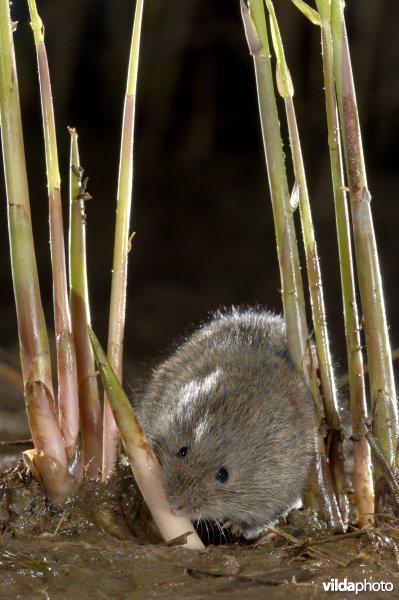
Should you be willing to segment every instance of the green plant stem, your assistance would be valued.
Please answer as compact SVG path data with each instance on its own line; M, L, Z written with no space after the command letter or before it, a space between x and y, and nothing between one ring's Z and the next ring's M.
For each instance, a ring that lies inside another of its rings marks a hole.
M303 287L296 240L292 208L290 202L284 155L275 96L263 0L250 0L248 6L241 0L241 11L249 49L254 61L260 116L276 234L277 250L282 286L282 295L289 352L297 369L304 373L312 391L319 415L321 411L319 404L320 400L316 382L316 369L314 363L307 360L308 338ZM342 530L342 523L331 486L331 481L323 445L320 436L316 434L317 453L320 459L315 467L316 471L307 495L312 504L323 510L326 518L336 530ZM318 470L321 464L326 468Z
M0 57L1 65L0 91L1 127L4 166L11 251L11 262L19 332L22 371L24 382L39 378L52 392L51 364L46 326L41 300L33 239L24 147L17 76L12 33L12 23L10 17L9 4L6 0L2 0L0 17L1 37Z
M82 180L83 174L80 164L78 145L78 135L74 129L69 129L71 136L70 167L70 211L69 252L70 296L72 328L76 352L79 399L79 406L84 453L84 460L87 475L92 478L97 478L101 470L102 454L102 416L98 386L93 353L88 334L87 327L90 323L90 311L87 276L85 224L85 202L89 197L86 192L85 185Z
M69 460L76 465L79 461L76 455L80 450L80 431L76 359L72 331L68 297L62 209L55 124L48 64L46 51L43 38L43 26L37 11L35 0L28 0L32 27L36 47L41 97L42 112L49 197L50 242L52 266L54 315L57 356L58 376L58 401L59 419Z
M331 23L334 73L340 121L343 141L351 207L358 281L363 313L363 323L366 336L373 424L373 433L388 464L393 468L396 460L398 433L397 404L390 345L386 320L384 298L371 210L371 197L368 187L357 106L342 4L339 0L331 0ZM376 464L376 476L380 476L380 470Z
M313 324L314 328L324 411L326 423L330 431L329 456L334 486L343 519L346 523L348 516L348 503L345 491L347 486L345 472L343 449L343 438L338 411L335 382L329 345L329 339L325 311L321 272L310 206L309 196L293 99L294 89L286 61L280 32L272 1L265 0L269 11L273 43L277 59L278 89L284 100L288 127L295 179L299 189L299 205L309 285Z
M107 353L110 363L120 379L122 379L123 341L124 335L129 238L133 171L133 149L135 108L139 53L142 17L144 0L137 0L133 27L123 121L118 187L113 269L112 280ZM112 474L119 449L119 434L106 396L104 402L103 453L103 461L102 476L104 480Z
M204 549L203 545L196 533L191 522L187 519L177 516L171 509L168 504L161 485L161 469L153 451L135 415L134 411L94 332L89 327L89 334L95 357L116 423L119 428L124 447L134 475L149 509L164 539L168 541L188 533L187 541L185 547L192 549Z
M330 159L333 187L338 242L347 352L352 423L354 443L354 467L352 476L355 494L355 502L358 514L358 525L362 527L373 523L374 497L370 455L370 449L364 434L367 412L361 344L360 338L358 313L355 289L349 218L344 180L343 165L334 82L329 4L323 0L316 0L321 20L321 36L325 95Z
M40 389L48 410L54 411L50 357L46 326L41 301L33 239L20 107L17 75L13 42L12 29L8 0L0 0L0 104L1 134L7 198L8 219L13 281L18 323L22 372L25 396L34 445L49 458L55 457L55 465L60 464L64 470L67 465L67 457L61 432L56 421L49 423L40 418L36 418L35 410L30 407L33 395L33 388ZM50 481L44 477L43 481L46 488ZM56 465L53 472L53 477L57 476L58 471Z
M287 339L290 354L297 368L302 372L308 334L306 320L304 296L292 210L290 204L284 157L273 82L263 0L251 0L248 6L241 0L241 9L244 27L250 52L253 57L257 87L263 142L268 173L275 227L278 257L282 287L282 296L287 332Z

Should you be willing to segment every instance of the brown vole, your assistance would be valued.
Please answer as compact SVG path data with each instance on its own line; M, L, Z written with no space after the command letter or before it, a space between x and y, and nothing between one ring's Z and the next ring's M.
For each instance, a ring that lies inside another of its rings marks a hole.
M264 523L269 523L288 511L298 500L307 479L314 449L313 443L315 422L313 404L308 388L288 357L283 318L265 311L232 309L228 312L217 313L182 343L172 355L157 368L137 404L139 418L162 466L164 490L173 510L195 521L202 520L220 524L230 521L241 534L248 538L258 535Z

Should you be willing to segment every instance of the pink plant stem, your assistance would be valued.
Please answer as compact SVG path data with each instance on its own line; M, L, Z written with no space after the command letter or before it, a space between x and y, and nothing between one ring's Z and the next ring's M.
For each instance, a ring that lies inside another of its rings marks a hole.
M55 328L57 355L58 385L58 405L60 426L64 439L68 457L72 461L76 461L76 454L79 450L79 435L80 431L77 382L76 359L72 333L68 297L62 210L54 118L49 70L45 46L40 40L37 44L37 55L42 105L42 109L46 151L46 159L48 175L50 240L53 282L53 295Z
M12 271L19 332L22 372L27 412L36 451L41 453L42 458L52 463L51 477L46 479L44 471L38 468L46 489L60 492L67 473L67 458L60 429L55 417L49 348L45 320L41 300L33 239L19 97L18 84L9 5L8 0L0 0L0 104L1 134L7 197L8 217Z
M77 135L76 131L70 127L71 141L70 166L70 228L69 251L71 316L73 335L76 349L80 414L84 451L84 462L87 475L92 478L98 478L101 469L102 447L102 418L97 378L92 348L89 339L87 327L90 323L90 312L87 273L85 223L85 200L90 198L82 181L83 173L80 164Z

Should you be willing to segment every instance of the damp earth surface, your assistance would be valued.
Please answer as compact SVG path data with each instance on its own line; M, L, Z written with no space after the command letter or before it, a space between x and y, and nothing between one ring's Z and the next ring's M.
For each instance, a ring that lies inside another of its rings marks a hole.
M215 597L279 600L288 598L305 599L331 598L331 591L324 591L324 585L342 586L345 582L367 584L369 589L359 594L362 599L399 598L399 521L393 517L377 528L362 532L350 527L347 535L335 535L310 511L293 511L285 521L266 531L263 538L251 544L227 536L223 544L205 528L201 533L208 548L201 552L187 550L177 545L166 545L160 541L128 467L121 464L115 477L107 484L86 480L78 491L61 507L52 506L46 499L39 483L33 479L21 458L23 450L29 446L29 434L21 391L11 369L0 377L3 402L0 423L0 442L8 442L0 444L0 596L2 600L29 599L33 600L128 599L142 600L161 598L173 600ZM353 592L337 591L332 597L345 598L353 597ZM382 589L383 584L392 585L392 591Z
M310 510L292 512L285 522L266 532L263 538L252 544L227 539L227 543L209 544L205 551L191 551L177 545L166 545L159 540L127 466L120 466L116 477L107 484L86 480L78 491L61 507L51 506L46 499L39 483L33 480L23 461L1 472L0 487L0 587L2 600L25 598L38 599L143 599L158 598L171 599L205 598L211 595L222 598L282 599L288 597L308 599L330 597L323 585L343 586L347 582L362 584L366 581L369 589L361 593L362 598L386 598L388 589L392 587L392 597L398 597L399 583L398 549L399 529L394 524L362 532L353 528L349 534L334 536ZM338 591L333 595L344 598L348 597L346 592Z

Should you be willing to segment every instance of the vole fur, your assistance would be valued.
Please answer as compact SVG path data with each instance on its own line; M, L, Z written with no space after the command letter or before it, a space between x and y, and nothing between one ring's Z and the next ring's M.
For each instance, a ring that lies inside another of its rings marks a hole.
M311 462L314 455L315 421L313 401L304 379L295 369L288 355L284 319L265 310L233 309L215 314L183 342L170 357L158 366L136 404L139 418L161 464L164 490L173 510L195 521L202 520L222 524L228 520L244 536L250 538L259 534L264 524L271 523L295 505L307 481Z

